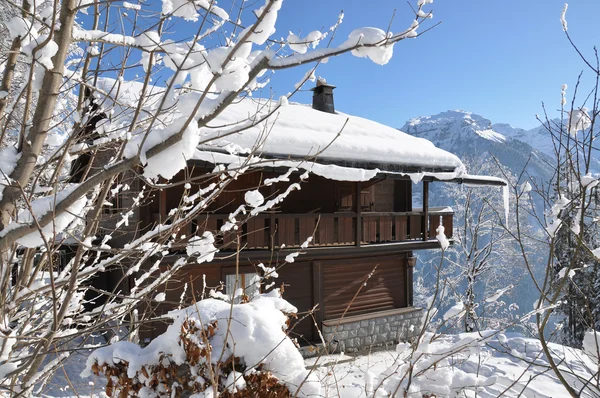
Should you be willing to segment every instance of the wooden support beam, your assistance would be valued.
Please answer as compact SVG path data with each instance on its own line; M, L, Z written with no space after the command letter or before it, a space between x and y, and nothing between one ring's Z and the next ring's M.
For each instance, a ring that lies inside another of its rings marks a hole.
M325 302L324 297L323 274L323 266L321 261L316 261L312 263L313 290L312 294L313 296L313 300L312 302L313 306L318 304L317 310L315 313L315 319L318 329L322 328L322 323L325 317ZM315 333L312 339L318 340L318 335L315 330Z
M167 216L167 196L166 189L164 188L159 191L159 205L160 223L165 223Z
M423 238L424 241L427 241L429 237L429 232L428 234L429 227L428 223L429 219L429 181L423 181L423 220L422 224Z
M355 183L354 202L355 213L356 223L356 228L355 244L358 248L361 246L362 234L362 217L361 210L362 212L361 195L361 182L359 181Z

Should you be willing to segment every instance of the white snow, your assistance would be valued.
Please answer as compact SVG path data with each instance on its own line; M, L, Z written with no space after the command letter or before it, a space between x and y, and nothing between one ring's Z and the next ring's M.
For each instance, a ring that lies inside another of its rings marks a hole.
M436 231L437 233L436 238L440 244L442 250L444 251L448 248L450 243L445 234L445 227L441 225L437 227Z
M209 262L213 260L215 255L219 250L214 246L215 240L214 235L209 231L204 231L202 237L197 236L193 237L189 240L187 245L186 252L188 256L197 256L196 263Z
M582 107L584 108L572 110L569 115L569 119L568 130L571 135L575 136L579 130L585 130L591 126L591 118L588 112L588 108Z
M136 45L142 47L144 50L149 51L155 50L160 44L160 34L156 31L145 31L140 35L135 37L135 41Z
M137 155L143 140L145 146L140 152L142 162L148 162L143 174L151 179L160 176L169 179L183 168L191 158L222 164L232 164L237 161L240 165L251 166L253 162L239 155L252 152L261 166L266 166L265 156L279 166L297 167L331 179L350 181L365 181L382 172L410 175L399 171L404 167L438 168L446 171L442 173L413 173L409 176L417 183L425 176L434 176L441 179L450 179L467 175L462 162L454 155L436 147L428 140L412 136L374 121L340 113L333 114L318 111L309 106L292 103L282 106L279 101L247 98L233 103L206 126L197 129L196 122L192 120L183 135L183 140L164 151L160 155L147 159L146 150L178 133L198 102L200 93L192 92L179 96L174 104L177 112L152 129L146 138L143 133L135 134L127 144L124 156L128 158ZM113 118L112 125L126 125L128 118L124 116L133 112L124 105L135 103L143 87L142 83L127 81L122 82L107 78L99 80L97 87L111 96L119 95L118 102L105 101L106 107L113 106L120 119ZM154 113L162 88L151 85L148 89L150 101L144 105L143 111L149 115ZM209 95L204 101L194 118L197 120L214 109L216 97ZM196 152L195 148L201 138L203 143ZM208 54L219 53L218 48ZM162 47L172 45L163 43Z
M554 238L555 235L558 230L562 224L562 220L557 218L558 219L554 219L549 223L548 224L546 228L547 232L550 237L550 238Z
M92 42L97 41L103 41L116 44L121 44L131 46L136 46L136 40L134 37L117 34L108 33L102 30L85 30L74 26L72 35L74 39L82 41Z
M315 48L324 37L324 35L320 31L316 30L309 33L306 37L302 38L290 32L287 39L287 43L292 50L298 53L303 54L307 52L310 47Z
M598 364L600 364L599 358L600 346L600 332L589 330L584 334L583 345L583 350L592 360Z
M262 194L257 190L252 190L246 192L244 197L246 202L250 207L255 208L263 204L264 202L264 198Z
M58 44L52 40L48 40L48 35L41 35L33 39L22 47L22 52L32 57L35 48L35 58L37 62L47 69L52 69L53 67L52 58L58 50ZM36 79L42 80L41 76L36 76ZM37 47L43 44L40 48Z
M317 157L317 163L320 159L336 161L364 162L400 166L441 167L462 172L464 166L456 156L436 147L429 141L411 136L398 130L367 119L340 113L332 114L315 110L308 106L291 103L276 110L277 102L247 99L231 105L209 125L229 127L227 129L206 127L201 130L207 139L213 138L211 144L201 147L206 150L224 148L229 144L235 144L242 148L253 148L257 142L265 141L259 150L265 155L281 156L298 158ZM247 126L249 117L258 111L257 119L271 111L275 111L269 121L260 123L232 136L222 137L225 133Z
M209 10L223 20L227 20L229 17L226 11L221 8L214 5L212 1L206 0L195 0L191 1L185 0L162 0L162 13L165 15L171 15L180 17L187 21L197 21L199 16L197 9L201 8L205 10Z
M306 370L302 356L285 332L287 318L283 313L295 313L297 309L279 297L278 291L257 296L248 304L231 304L217 299L205 299L186 309L171 312L168 316L174 320L165 333L156 338L144 348L132 343L123 341L95 350L90 356L82 377L91 376L91 367L96 362L100 365L124 361L127 365L127 376L137 378L143 383L152 381L141 374L142 366L155 365L164 355L172 362L179 365L185 361L186 355L179 338L182 323L187 320L196 325L201 329L216 321L215 335L209 335L213 353L224 353L223 358L227 358L233 354L252 369L262 365L263 369L270 371L294 393L301 397L308 396L318 396L320 392L320 385L317 379ZM215 363L220 355L212 355L212 359ZM198 334L198 344L203 345L202 340ZM228 322L229 317L237 321Z
M186 127L180 140L167 148L156 155L149 158L145 155L147 150L163 142L173 135L177 134L182 130L188 117L181 117L173 122L165 128L159 127L154 129L146 136L142 135L138 135L128 142L125 148L124 155L125 158L130 158L136 156L139 152L141 161L146 164L144 171L144 175L149 178L156 178L161 176L167 179L173 178L178 172L186 167L187 161L191 159L200 140L200 136L197 124L193 121ZM140 148L143 142L143 148Z
M504 294L515 287L512 285L510 285L505 288L498 289L498 290L484 300L486 303L490 303L495 302Z
M529 181L525 181L521 186L521 193L524 194L530 192L532 189L532 187Z
M458 301L458 302L444 313L443 318L444 322L449 320L463 315L465 310L465 307L463 302L462 301Z
M485 334L459 334L455 335L436 335L437 339L430 343L431 336L427 336L411 357L411 347L407 344L401 344L394 350L375 352L349 360L341 355L330 355L320 359L317 374L323 385L324 396L346 398L396 397L421 398L427 394L433 394L438 398L467 397L495 398L500 396L507 397L547 398L569 397L568 393L554 374L549 369L539 341L516 334L500 335L490 340ZM581 351L550 343L550 347L558 363L570 382L581 388L584 384L568 374L574 370L582 380L590 379L597 369L597 364L583 355ZM409 365L414 366L410 389L405 396L403 390L407 385L409 377L404 377ZM584 392L581 396L595 396L593 387ZM399 384L400 388L396 395L391 395ZM449 356L450 351L457 353Z
M564 267L559 271L558 276L560 279L564 278L567 273L568 268L566 267ZM574 269L572 269L568 271L568 276L569 278L573 278L575 276L576 272Z
M476 134L477 134L483 138L493 141L497 142L502 143L506 141L506 137L503 135L491 129L488 129L484 130L475 130Z
M566 14L568 7L568 3L565 3L563 9L561 13L560 20L564 31L566 32L568 29L568 25L566 19Z
M377 46L371 47L362 47L352 50L352 54L358 57L365 57L380 65L384 65L388 63L393 54L393 44L385 44L385 40L389 37L391 37L391 32L388 37L385 31L378 28L368 27L356 29L351 32L348 39L344 45L352 46L357 44L370 45L378 44Z
M141 10L141 5L139 4L135 4L124 1L123 2L123 7L127 9L138 10L138 11Z
M78 199L63 212L59 214L55 214L52 221L42 226L41 231L37 230L26 235L18 239L17 243L30 248L36 247L44 245L44 240L53 242L56 235L64 231L76 218L84 216L83 210L87 200L85 195ZM37 220L48 213L55 211L55 206L70 194L78 185L73 185L57 193L56 195L44 197L31 202L31 211L27 208L20 211L17 216L16 220L8 224L5 229L0 232L0 237L4 236L9 232L23 225L31 225Z
M498 397L505 390L502 396L510 397L547 398L565 397L569 395L552 371L548 371L547 360L538 340L512 333L500 334L490 340L487 332L482 335L474 334L440 335L431 343L431 335L426 335L418 349L412 357L416 368L413 373L415 386L407 396L411 398L420 398L430 388L439 389L437 397L457 396L491 398ZM366 398L368 390L370 398L377 388L377 397L392 387L403 374L410 359L411 349L407 344L401 344L395 350L379 351L355 357L339 354L328 355L305 360L304 365L310 369L317 365L312 374L321 384L320 393L314 397L343 398ZM84 354L76 352L67 360L62 361L62 366L51 381L50 386L44 397L103 397L102 390L106 383L105 378L78 377L79 373L86 367ZM589 331L585 334L583 351L550 343L551 352L570 382L581 387L582 383L575 380L571 373L575 371L581 379L589 379L598 369L596 341L600 341L600 334ZM430 364L438 360L436 367L428 370L422 364ZM581 396L594 396L593 391L587 390ZM475 381L477 385L465 386L466 380ZM172 343L166 341L167 347L173 347ZM104 358L108 359L109 354L105 352ZM449 357L448 352L457 352ZM118 343L124 346L132 343ZM447 394L449 388L453 394Z
M10 184L9 176L13 171L21 155L14 146L9 146L4 149L0 151L0 200L2 199L4 187Z
M275 25L279 11L282 5L282 0L265 0L265 5L259 8L255 13L257 18L262 18L262 20L254 26L255 25L250 26L240 33L239 37L245 37L246 33L250 33L247 40L256 44L260 45L264 44L267 40L275 31Z
M3 22L7 29L9 34L10 39L13 40L18 37L25 41L26 44L28 41L27 39L28 35L37 36L37 29L33 28L30 21L20 16L16 16L7 21Z

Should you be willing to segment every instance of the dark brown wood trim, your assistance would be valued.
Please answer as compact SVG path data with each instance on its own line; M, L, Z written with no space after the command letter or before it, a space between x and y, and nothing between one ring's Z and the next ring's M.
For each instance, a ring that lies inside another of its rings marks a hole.
M359 181L355 183L354 202L355 211L356 219L356 227L355 244L357 247L361 247L362 233L362 219L361 212L362 214L361 195L361 182Z
M297 259L297 261L314 261L324 259L347 258L352 258L357 256L376 255L392 255L415 250L434 249L440 248L440 243L436 240L432 240L426 241L416 240L411 241L396 243L373 244L357 247L353 245L333 247L315 247L302 250L302 254ZM252 261L268 261L272 256L272 252L268 250L246 250L241 253L241 259ZM217 253L213 262L227 261L231 262L232 256L231 252L224 252L222 253ZM277 251L276 255L282 260L286 255L299 250L288 249ZM173 253L174 258L181 255ZM454 242L450 240L451 244Z
M407 301L406 301L408 306L412 306L413 304L413 271L414 267L406 266L406 295Z
M423 232L423 240L426 241L429 239L428 232L429 228L428 224L429 218L429 182L424 180L423 185L423 220L422 224Z
M319 304L315 313L315 319L318 327L320 328L322 323L324 319L325 309L324 291L323 280L323 266L321 262L317 261L312 262L313 290L313 306Z

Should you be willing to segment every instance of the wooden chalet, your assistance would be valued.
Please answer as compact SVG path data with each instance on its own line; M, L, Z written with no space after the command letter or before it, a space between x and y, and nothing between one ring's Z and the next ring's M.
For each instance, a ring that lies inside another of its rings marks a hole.
M202 297L203 286L221 287L220 293L232 296L237 268L243 289L250 295L256 289L255 278L263 272L259 264L277 268L276 286L284 286L283 297L298 308L298 320L292 326L290 335L302 345L318 344L321 340L317 327L331 348L347 352L409 339L419 331L422 310L413 306L413 269L417 265L416 250L439 248L435 229L443 224L447 238L452 238L453 214L451 208L429 208L429 185L438 181L492 185L503 185L501 180L468 176L458 158L426 141L372 121L336 113L333 104L333 86L321 84L314 89L313 107L288 103L277 111L277 121L267 129L244 132L200 147L185 169L171 181L191 181L191 189L182 183L156 192L149 204L136 210L139 231L170 220L170 211L180 206L183 196L192 195L217 177L209 177L216 164L247 166L249 170L228 185L205 213L179 231L182 242L205 231L220 231L232 212L244 203L245 192L258 189L267 201L282 193L293 183L300 183L300 189L292 191L284 201L252 218L237 217L240 228L217 234L219 251L213 262L189 266L166 286L167 302L178 302L184 285L188 283L186 300ZM253 147L265 130L269 133L260 148L261 163L241 164L237 148ZM185 248L174 245L164 267L185 254ZM143 337L152 338L165 329L158 326L145 332ZM227 125L227 117L239 121L239 114L223 115L224 121L216 124ZM413 189L417 180L421 181L418 204ZM302 253L286 264L286 256L297 252ZM120 198L119 207L127 208L127 199ZM300 247L310 236L312 240L307 248ZM159 304L159 311L168 310L169 304ZM289 172L289 182L277 177ZM235 256L236 248L245 249ZM311 172L303 182L306 170ZM269 179L276 181L264 187Z

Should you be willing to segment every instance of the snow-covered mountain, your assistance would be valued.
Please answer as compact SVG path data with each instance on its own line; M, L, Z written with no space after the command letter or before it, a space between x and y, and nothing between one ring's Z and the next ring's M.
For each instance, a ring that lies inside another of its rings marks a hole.
M492 129L502 134L507 137L513 138L519 141L526 143L541 152L549 156L554 156L554 148L550 134L544 126L539 126L535 128L528 130L513 127L509 124L505 123L496 123L492 125ZM552 121L553 122L559 124L560 118Z
M550 135L541 127L530 130L515 128L507 124L494 124L489 120L479 115L459 110L454 110L440 113L435 115L413 118L400 129L409 134L430 140L437 146L453 153L468 162L484 160L488 157L493 156L514 173L518 174L529 161L528 170L534 177L544 181L549 181L552 171L549 156L552 152L552 144ZM477 173L477 169L469 172Z
M547 184L552 176L552 159L542 149L547 142L551 145L551 138L549 134L545 137L542 129L531 131L514 128L507 124L494 124L489 120L479 115L463 111L447 111L436 115L413 118L400 129L409 134L430 140L437 146L455 154L465 162L469 173L476 174L501 176L492 155L500 164L509 169L513 176L519 176L527 164L527 174L524 178L536 180L536 184ZM525 276L524 268L519 268L517 261L513 267L503 268L503 275L487 276L487 281L476 286L476 294L480 297L486 295L485 291L496 283L500 286L519 279L518 288L511 292L509 300L515 303L525 313L538 298L531 279ZM444 184L433 184L430 188L430 204L434 206L449 205L459 210L464 203L459 190L448 187ZM424 267L416 270L417 278L422 277L424 289L435 285L434 272L431 264L437 264L439 252L418 252L419 260ZM501 213L500 191L490 188L487 192L498 206L497 210ZM540 251L541 258L533 260L535 272L542 272L545 259ZM532 197L540 215L543 210L543 202L537 194ZM455 214L455 225L462 225L464 214L459 211ZM531 226L535 231L541 228L532 217ZM419 206L420 200L417 188L415 205ZM505 250L509 253L513 253L508 245ZM517 253L516 245L513 252Z

